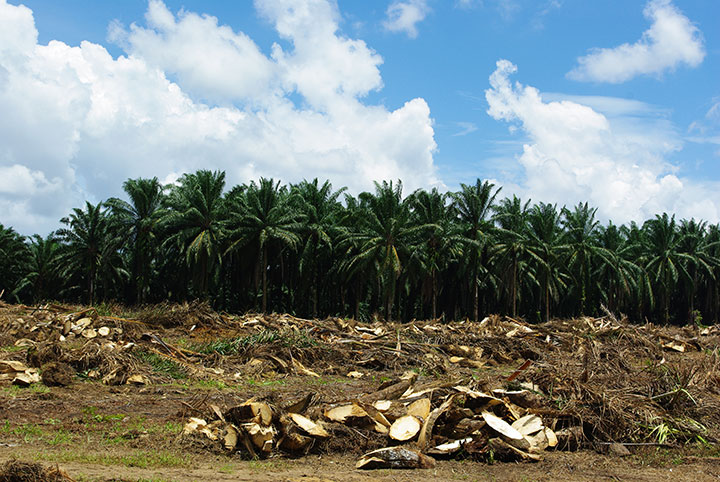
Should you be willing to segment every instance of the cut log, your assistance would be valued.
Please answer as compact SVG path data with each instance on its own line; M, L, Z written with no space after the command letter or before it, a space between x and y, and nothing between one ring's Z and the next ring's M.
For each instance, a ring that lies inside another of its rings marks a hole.
M308 434L320 438L325 438L329 437L329 433L319 424L302 415L295 413L290 413L289 415L292 420L296 423L299 428Z
M488 446L493 450L495 457L501 460L514 460L519 458L524 460L535 461L541 460L541 456L537 454L527 452L511 445L500 438L493 438L488 441Z
M355 403L345 405L341 405L325 411L324 416L333 422L344 423L349 417L365 417L369 415L362 407Z
M400 441L406 441L415 437L421 429L421 423L415 416L407 415L396 420L391 426L389 430L389 434L390 438Z
M471 442L473 439L470 437L462 439L451 441L437 446L428 450L427 453L434 455L450 455L460 450L464 444Z
M236 428L231 424L227 424L225 427L225 433L223 437L223 444L226 450L233 451L237 445L238 441L238 432Z
M360 460L356 463L356 469L364 469L364 470L385 468L396 469L404 469L433 468L436 464L434 459L419 452L400 447L387 447L370 452L362 456Z
M510 425L523 435L531 435L537 433L543 429L543 423L541 418L535 415L529 414L515 421Z
M273 439L276 432L272 426L263 426L257 423L252 422L252 423L243 424L243 428L249 436L254 446L261 450L264 453L268 453L272 451L273 445Z
M488 411L483 411L482 416L488 425L497 432L507 438L513 440L523 440L523 435L509 424L500 418Z
M423 425L423 426L418 439L418 445L421 450L424 450L431 437L434 425L439 416L443 414L451 405L454 399L457 394L453 394L438 407L431 412Z
M411 415L421 419L425 421L430 413L431 405L430 398L422 398L411 403L408 407L407 411L407 415Z
M230 408L224 417L238 425L251 422L257 423L264 426L268 426L271 424L273 415L272 410L269 405L263 402L258 402L251 399L238 406Z

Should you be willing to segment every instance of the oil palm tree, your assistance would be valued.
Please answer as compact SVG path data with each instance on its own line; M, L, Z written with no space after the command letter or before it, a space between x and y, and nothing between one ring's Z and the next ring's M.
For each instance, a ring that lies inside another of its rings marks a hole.
M655 292L655 297L659 300L661 316L664 323L669 323L670 297L678 283L680 279L689 281L691 277L686 267L696 262L692 256L683 252L681 247L685 237L679 230L673 216L664 213L647 222L643 225L644 237L644 256L643 260Z
M114 197L105 202L110 207L114 221L125 235L125 243L130 253L131 279L134 301L138 303L143 303L147 295L154 256L157 246L157 234L159 222L163 215L163 189L157 178L147 179L140 178L126 180L123 185L123 189L129 197L130 203Z
M559 263L560 253L559 248L563 232L560 221L560 215L555 204L540 203L533 206L527 215L528 241L528 262L537 274L535 277L540 281L541 294L540 298L544 309L544 321L549 322L551 301L557 302L561 291L566 288L565 275Z
M11 296L18 302L18 296L19 288L22 288L21 281L27 271L29 262L31 257L30 252L25 242L25 238L19 234L11 227L6 228L0 223L0 294L4 293L7 297Z
M503 267L507 278L509 278L509 294L511 309L510 311L513 317L517 315L517 306L518 296L525 282L530 281L537 283L533 273L527 269L527 261L530 255L530 242L528 226L528 208L530 200L523 204L516 195L511 199L505 198L496 206L494 219L498 226L496 241L491 250L491 255L498 265ZM525 277L532 278L526 281Z
M454 213L452 206L448 205L448 195L441 193L434 187L431 191L417 190L410 199L413 215L413 224L425 227L420 234L421 241L418 249L413 252L412 259L416 261L420 271L430 280L431 302L431 315L433 319L437 318L437 300L439 292L439 276L447 267L451 260L459 258L462 253L462 238L453 222Z
M59 274L59 255L61 251L61 246L53 232L44 238L36 234L31 238L29 246L30 255L27 266L27 270L16 291L30 291L33 303L56 298L60 291L62 283Z
M480 277L481 273L485 268L484 264L486 260L484 256L485 247L489 246L494 229L491 219L492 211L495 199L502 188L495 189L495 184L477 179L474 185L461 184L461 191L450 194L453 207L457 215L457 221L464 246L465 265L472 294L472 303L473 319L478 321L479 313L479 290L481 282Z
M593 294L588 293L591 289L591 274L596 261L600 260L610 263L606 250L597 244L597 230L600 222L595 219L597 208L590 208L587 203L579 203L573 210L562 208L562 222L565 232L561 249L565 255L565 261L573 277L575 293L579 303L579 314L586 314L589 299Z
M332 254L340 232L338 224L339 217L342 206L338 200L339 196L347 189L343 188L334 192L331 184L328 180L319 186L317 177L311 181L304 181L292 187L296 207L302 215L302 246L298 263L298 270L311 294L310 297L312 304L311 312L314 317L318 315L318 295L323 284L320 276L321 270L326 273L332 263Z
M230 216L227 224L229 232L230 245L225 253L230 253L253 243L260 254L257 260L256 268L262 279L262 311L267 313L268 299L268 273L272 248L278 248L275 253L279 254L284 249L296 250L300 244L300 232L303 215L290 200L289 192L285 186L280 187L280 182L272 179L261 178L258 183L251 182L242 196L236 196L230 207Z
M364 216L359 219L361 223L357 231L348 233L344 243L356 246L356 254L348 261L347 268L350 272L361 270L367 272L372 271L377 274L384 306L385 317L388 321L392 319L392 312L396 291L397 281L404 269L414 244L416 234L426 227L413 224L408 202L402 198L402 183L383 182L382 184L375 182L375 194L367 192L359 194Z
M62 266L62 275L70 279L76 273L84 280L87 302L92 305L95 301L98 281L102 281L107 296L110 282L121 278L127 274L123 267L118 251L122 243L122 237L113 226L108 216L107 210L103 203L93 205L87 201L84 209L74 208L70 216L61 219L61 223L67 226L57 231L58 238L65 244L59 256L59 262Z
M162 219L161 225L167 236L164 243L174 243L184 255L186 264L193 270L193 283L199 295L207 298L211 280L221 262L222 244L224 237L224 223L226 216L226 209L222 194L225 183L225 173L220 171L199 170L195 173L183 175L179 180L179 184L171 189L166 200L168 210Z

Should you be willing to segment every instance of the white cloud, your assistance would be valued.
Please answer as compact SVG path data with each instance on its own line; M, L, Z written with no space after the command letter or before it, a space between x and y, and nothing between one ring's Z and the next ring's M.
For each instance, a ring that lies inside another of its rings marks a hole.
M181 11L177 20L161 0L150 0L146 15L147 27L132 24L129 33L116 23L111 24L109 34L111 41L123 46L129 54L144 59L148 64L158 67L167 73L176 75L185 90L197 97L215 102L232 100L245 101L261 100L264 96L271 94L277 81L275 67L270 59L264 56L254 41L242 32L234 32L229 26L219 25L216 17Z
M362 41L339 35L334 3L322 0L284 1L256 0L256 7L292 45L284 49L275 44L271 56L265 56L248 36L222 25L215 18L188 12L173 14L160 1L149 2L146 26L112 26L112 38L124 45L130 55L113 58L103 46L85 41L75 48L57 41L40 46L31 11L0 0L0 113L0 222L25 233L46 232L56 227L58 219L87 199L96 202L121 193L122 182L129 177L152 177L171 180L180 173L203 168L226 170L229 184L245 182L262 175L292 182L311 177L329 178L337 187L347 186L354 192L372 188L372 180L402 178L409 189L438 184L432 155L436 147L429 107L423 99L412 99L395 110L361 102L366 93L383 87L379 67L383 60ZM225 65L216 64L216 55ZM173 73L174 83L165 73Z
M411 38L416 38L418 34L417 24L425 19L430 10L427 4L427 0L394 0L388 7L386 12L387 18L383 23L384 27L388 30L394 32L403 32ZM465 7L469 6L467 1L459 3L461 7Z
M640 40L632 44L626 43L614 48L593 49L588 55L578 58L578 66L568 73L568 77L574 80L619 83L629 80L639 75L658 75L668 70L674 70L683 63L694 68L703 61L705 54L703 39L697 27L668 0L650 0L644 10L645 17L652 22L650 28L644 32Z
M507 60L499 60L496 71L490 76L490 88L485 92L489 107L488 112L494 119L507 121L520 128L528 139L517 159L524 170L523 193L535 200L571 205L581 201L588 201L598 208L603 219L611 219L617 222L642 221L664 211L676 213L680 216L702 218L714 222L719 219L720 200L716 188L681 178L678 167L666 162L666 156L682 147L676 135L662 123L656 133L618 122L621 118L611 119L588 106L568 100L546 102L536 88L512 82L510 76L516 72L516 67ZM605 104L613 105L617 114L621 102L609 103L606 99ZM626 104L623 112L627 115L630 104Z

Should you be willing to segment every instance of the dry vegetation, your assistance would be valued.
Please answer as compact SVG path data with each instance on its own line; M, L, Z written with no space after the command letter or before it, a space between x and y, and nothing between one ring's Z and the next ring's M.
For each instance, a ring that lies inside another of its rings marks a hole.
M719 327L634 325L613 316L560 320L537 325L491 315L480 322L361 323L347 319L308 320L278 314L233 316L217 313L202 303L150 306L131 312L116 308L99 309L64 305L27 306L0 304L0 410L9 415L0 430L0 446L42 448L48 456L36 461L69 462L83 460L77 449L72 457L67 448L78 447L92 463L170 467L192 465L200 457L218 457L226 463L238 460L278 460L351 454L361 467L429 467L446 458L484 464L512 460L538 461L560 451L594 450L615 455L663 453L678 459L690 454L714 455L720 431ZM122 454L103 453L109 446Z

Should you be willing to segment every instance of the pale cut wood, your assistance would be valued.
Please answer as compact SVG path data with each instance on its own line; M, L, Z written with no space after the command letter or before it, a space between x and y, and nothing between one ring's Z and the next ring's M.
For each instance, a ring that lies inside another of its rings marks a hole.
M320 438L325 438L329 437L329 433L319 424L302 415L295 413L290 413L289 415L292 420L304 431L308 434Z
M497 432L512 440L523 440L523 435L509 424L500 418L488 411L483 411L482 416L486 423Z
M400 441L406 441L415 437L421 429L421 423L415 416L407 415L396 420L391 426L389 430L389 434L390 438Z

